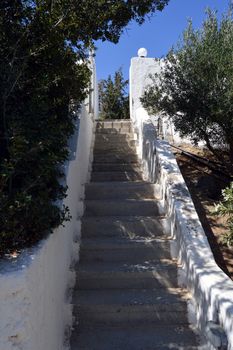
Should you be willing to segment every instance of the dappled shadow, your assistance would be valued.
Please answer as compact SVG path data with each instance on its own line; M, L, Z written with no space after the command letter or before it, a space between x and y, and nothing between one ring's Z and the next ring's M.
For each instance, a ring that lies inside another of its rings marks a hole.
M198 343L198 338L193 330L189 328L188 309L188 304L190 297L186 289L178 288L178 269L177 260L172 258L171 251L171 237L165 234L166 219L159 215L158 205L155 196L155 187L149 182L131 182L127 176L135 170L140 171L140 166L138 162L132 163L125 156L136 154L136 144L131 138L130 132L118 133L117 127L107 131L98 129L95 142L92 182L86 186L86 208L82 221L82 239L80 251L80 261L77 269L77 284L74 297L75 305L79 319L78 329L73 332L72 342L80 347L91 349L94 342L98 342L98 350L131 348L136 350L143 349L153 349L155 345L160 350L164 349L183 350ZM149 157L150 161L147 165L149 173L153 173L156 159L153 148L149 142L153 142L148 130L148 144L144 144L145 159ZM98 330L93 337L93 332L87 335L87 325ZM109 177L108 171L118 175L118 182L114 183L113 177ZM124 173L126 177L124 182L118 173Z
M185 289L178 288L177 274L178 274L177 261L171 258L170 251L169 237L163 234L163 226L159 218L134 216L126 218L122 217L94 218L89 217L83 218L82 231L82 240L77 286L79 290L79 296L85 288L84 296L89 301L83 306L83 299L79 301L84 319L87 317L86 308L90 311L90 303L93 308L88 316L96 322L102 325L119 325L125 322L128 325L138 326L142 323L160 325L175 324L188 325L187 308L187 303L189 296ZM182 339L177 340L174 333L174 339L168 343L173 349L182 349ZM100 315L95 315L97 305L106 305L106 310ZM100 290L99 294L95 294L96 290ZM192 339L195 343L195 335ZM88 285L88 296L86 289ZM101 291L105 290L104 295Z

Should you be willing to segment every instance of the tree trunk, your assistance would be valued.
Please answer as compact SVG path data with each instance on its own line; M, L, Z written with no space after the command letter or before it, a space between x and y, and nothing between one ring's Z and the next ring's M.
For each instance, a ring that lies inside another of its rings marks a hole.
M229 143L229 156L230 164L231 174L233 174L233 141L232 139Z

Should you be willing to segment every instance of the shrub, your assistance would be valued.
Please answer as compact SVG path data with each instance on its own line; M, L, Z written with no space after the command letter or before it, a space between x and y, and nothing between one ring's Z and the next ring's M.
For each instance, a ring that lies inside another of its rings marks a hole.
M228 245L233 247L233 182L231 182L230 186L226 188L222 191L223 199L219 204L215 205L215 209L214 214L219 214L227 217L227 222L229 231L228 232L224 234L222 241Z
M62 174L61 165L68 157L67 139L72 135L78 108L86 95L90 76L86 61L88 48L93 46L94 40L109 40L116 43L124 27L132 18L142 23L148 11L162 10L168 0L127 1L117 2L113 1L71 0L54 1L48 0L1 0L0 5L0 255L33 243L69 218L68 208L61 207L57 204L65 197L66 187L61 184Z
M128 80L124 80L122 70L120 69L115 72L113 80L110 74L106 80L101 80L99 83L99 89L100 111L100 119L129 119L129 97L126 92L126 88L128 85Z

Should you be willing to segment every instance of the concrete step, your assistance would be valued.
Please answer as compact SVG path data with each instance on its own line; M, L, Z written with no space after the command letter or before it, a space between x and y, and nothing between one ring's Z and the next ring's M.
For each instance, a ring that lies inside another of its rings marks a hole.
M134 254L131 254L131 248L127 247L129 248L113 249L108 251L99 249L95 251L93 250L83 249L80 253L80 263L90 263L94 264L105 263L121 263L133 265L136 264L142 264L146 263L150 264L156 264L160 263L161 264L169 262L167 261L172 261L170 251L166 250L166 252L162 251L156 250L156 252L154 248L147 248L143 247L133 248ZM167 259L163 258L166 253Z
M147 261L158 261L166 259L167 260L171 259L170 246L170 241L162 241L146 242L131 240L133 241L127 240L118 241L107 239L103 240L99 239L83 239L81 244L80 259L81 262L85 261L100 262L114 262L137 263L141 263Z
M85 192L85 198L88 199L116 199L114 200L121 199L149 199L155 198L155 190L156 188L154 184L143 182L133 182L129 181L127 182L113 182L115 183L108 182L104 182L94 183L92 182L86 185Z
M94 163L92 164L92 168L93 172L129 172L133 171L137 172L141 172L141 166L139 162L135 162L135 163Z
M90 237L92 238L83 238L81 244L82 249L87 250L106 250L106 252L110 250L114 250L118 251L122 249L138 249L145 248L152 249L156 252L157 248L163 250L165 255L167 255L168 250L170 257L170 245L171 239L166 237L160 238L138 238L138 239L127 237L120 238L110 237L100 237L96 238ZM169 258L166 256L164 256L164 258Z
M110 150L110 149L114 152L119 149L118 148L120 143L122 149L136 149L137 143L135 140L119 140L119 138L116 140L109 139L107 140L104 139L100 140L96 140L95 143L94 149L97 150Z
M182 325L176 326L159 326L161 325L156 326L152 323L147 325L141 325L137 327L128 325L124 327L80 327L74 329L71 340L71 349L74 350L193 350L204 349L198 347L199 339L195 332L191 327Z
M130 119L126 120L111 120L97 121L96 123L96 127L97 129L101 128L118 128L127 127L131 127L132 124Z
M178 287L177 278L177 263L172 261L171 262L157 263L152 264L149 266L147 262L139 265L137 264L112 263L99 263L95 264L91 263L80 263L77 272L77 287L79 290L86 289L92 290L97 289L138 289L173 288Z
M142 175L139 161L136 154L136 144L130 121L109 121L105 122L97 122L92 178L92 182L86 185L85 211L82 220L82 239L80 253L80 261L77 267L77 283L74 290L73 303L74 316L79 326L75 326L71 341L71 350L197 350L199 341L195 333L189 326L187 311L187 307L190 297L187 291L178 287L178 267L177 260L171 258L171 238L166 235L168 224L166 219L159 209L158 186L142 181Z
M159 215L159 210L158 205L156 201L151 199L141 200L136 200L131 199L127 200L85 200L85 216L140 216L154 216Z
M93 171L91 175L91 181L96 182L104 182L109 181L107 182L132 181L142 181L142 173L137 171L128 171L120 172L122 171L115 172L111 171L101 172L97 171Z
M133 132L131 127L130 127L124 126L126 127L122 127L106 128L100 128L96 129L96 134L131 134L131 137L133 137Z
M110 131L117 130L115 131L120 132L123 130L131 132L132 130L132 126L130 121L111 121L107 122L106 121L102 122L97 122L96 125L96 133L103 132L101 131L112 130Z
M136 148L130 147L129 146L124 144L125 145L119 145L119 143L117 148L111 148L107 149L107 148L99 150L95 148L93 154L96 155L104 155L110 156L114 155L125 156L127 155L128 156L136 155Z
M151 238L160 237L164 235L163 233L166 223L166 219L161 218L153 216L149 217L138 216L104 217L82 217L82 237L86 238L91 237L128 237L137 239L142 237Z
M134 325L139 325L147 323L153 323L159 325L169 325L188 324L187 313L187 302L189 299L187 292L179 288L170 288L166 289L141 289L87 290L74 291L73 301L75 313L79 316L79 325L109 325L113 326Z
M122 153L118 153L116 154L112 153L106 154L103 153L99 154L94 154L94 157L93 162L96 163L137 163L138 159L137 155L134 153L125 153L127 154Z
M96 145L94 148L94 155L104 154L105 155L110 155L114 154L114 155L118 154L122 155L121 154L127 155L136 154L136 148L133 146L130 147L129 145L125 144L121 145L123 144L117 146L105 144L97 147Z
M113 144L115 145L120 143L123 144L128 144L128 142L131 142L135 140L134 135L133 133L122 134L116 133L109 134L103 133L97 133L95 136L95 144L104 142L107 144Z

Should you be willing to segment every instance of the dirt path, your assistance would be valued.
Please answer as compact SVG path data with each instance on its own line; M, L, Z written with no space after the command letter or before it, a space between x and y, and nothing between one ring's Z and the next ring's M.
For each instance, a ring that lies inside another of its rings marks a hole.
M226 218L219 216L213 216L212 213L215 205L221 198L221 190L227 186L227 183L223 177L216 176L207 166L198 164L194 161L179 153L178 151L173 149L180 169L188 187L198 214L212 250L216 261L220 268L233 279L233 248L229 248L221 242L223 234L227 231L226 222ZM189 152L212 159L213 157L207 152L195 147L188 145L182 145L181 148Z

